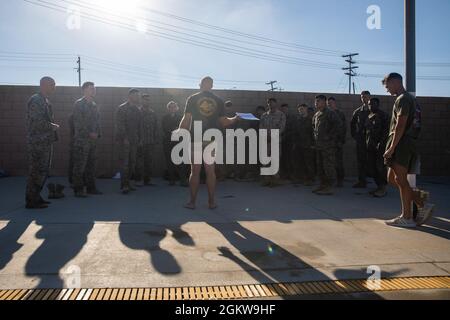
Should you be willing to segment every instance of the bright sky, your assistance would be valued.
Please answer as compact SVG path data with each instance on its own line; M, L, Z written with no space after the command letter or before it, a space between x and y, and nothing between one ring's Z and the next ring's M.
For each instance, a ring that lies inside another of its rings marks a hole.
M0 5L0 83L35 84L44 73L53 76L59 85L77 85L76 56L81 55L83 81L90 80L101 86L120 86L197 88L200 76L209 75L216 79L216 88L233 89L268 90L267 81L278 80L278 86L287 91L330 92L344 93L348 91L348 82L340 68L347 66L340 54L358 51L359 70L360 76L355 79L356 90L368 89L374 93L385 93L378 76L394 70L403 74L403 0L202 0L90 0L1 0ZM423 96L450 96L450 0L416 0L417 22L417 94ZM369 5L378 5L381 11L381 29L370 30L367 26ZM75 8L81 12L79 29L73 14Z

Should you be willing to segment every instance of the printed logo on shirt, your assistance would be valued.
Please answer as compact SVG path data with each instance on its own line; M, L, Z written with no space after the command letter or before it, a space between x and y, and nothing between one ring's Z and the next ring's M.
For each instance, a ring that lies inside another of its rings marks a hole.
M217 103L214 99L208 98L202 98L198 103L199 112L204 116L207 117L209 117L213 115L217 108Z

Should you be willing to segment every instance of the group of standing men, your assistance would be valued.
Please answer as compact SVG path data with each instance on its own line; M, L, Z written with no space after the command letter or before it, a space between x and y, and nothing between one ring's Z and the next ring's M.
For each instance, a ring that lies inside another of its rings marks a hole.
M370 93L365 91L361 93L362 106L355 110L350 123L351 135L356 140L359 180L353 188L366 188L366 176L373 176L378 188L370 193L377 197L385 197L387 181L399 189L402 203L402 215L386 223L393 226L412 227L423 224L431 215L434 206L425 206L426 193L417 188L413 190L406 177L418 163L416 144L420 130L420 111L414 97L407 93L403 87L401 74L391 73L382 81L388 92L397 97L394 106L389 127L386 114L379 109L380 99L370 97ZM319 177L320 185L312 191L320 196L333 194L332 186L342 187L344 178L343 149L346 139L346 122L344 114L337 107L335 98L317 94L315 98L315 111L304 104L298 105L298 112L293 118L286 103L279 108L275 98L267 99L267 110L259 106L255 113L260 119L258 127L269 131L276 129L281 132L281 175L297 174L305 185L312 185L315 174ZM121 189L124 194L136 190L132 180L143 181L143 185L151 185L151 167L154 148L159 138L159 124L148 94L142 94L136 89L130 89L128 100L117 109L115 119L115 140L120 151ZM48 99L55 90L55 81L49 77L43 77L40 83L40 92L29 99L27 110L27 147L29 158L29 173L26 190L26 207L31 209L46 208L50 202L43 200L40 194L48 176L52 157L52 145L58 139L56 131L60 128L54 121L52 107ZM87 82L82 85L83 97L76 101L69 123L71 137L69 178L76 197L103 194L97 188L95 182L95 168L97 141L101 138L100 113L94 101L96 92L94 83ZM231 127L243 122L236 116L227 116L226 105L230 105L212 93L213 79L207 76L200 82L200 92L188 98L183 117L178 116L178 105L172 101L166 106L168 111L162 121L164 151L168 165L170 185L174 185L177 172L183 184L187 185L186 174L172 163L171 152L175 142L171 141L172 132L179 129L193 130L193 121L201 121L204 130L213 128L222 129ZM214 162L203 164L206 174L206 182L208 189L208 205L211 210L217 207L215 200L216 172ZM191 197L185 208L194 209L200 181L201 164L192 163L189 183ZM263 178L262 185L275 186L279 174ZM413 203L418 207L417 217L414 221L411 210ZM203 142L201 150L205 150L213 141ZM193 147L191 157L197 151ZM62 197L54 192L54 197ZM386 175L386 167L390 168Z

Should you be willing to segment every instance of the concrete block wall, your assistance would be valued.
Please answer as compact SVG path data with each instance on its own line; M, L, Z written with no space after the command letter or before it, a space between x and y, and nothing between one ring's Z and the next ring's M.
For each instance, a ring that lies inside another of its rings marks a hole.
M26 175L27 171L25 116L26 103L28 98L39 89L32 86L0 86L0 167L13 175ZM419 102L423 110L423 129L420 144L420 150L422 157L422 175L450 175L450 98L419 97ZM96 101L100 108L103 136L99 142L97 170L99 176L112 176L117 170L117 148L113 141L114 121L114 113L117 107L127 99L128 88L98 87ZM69 133L67 120L72 110L74 101L80 97L80 89L76 87L58 87L55 95L51 98L55 115L55 122L61 125L59 136L59 141L55 144L52 171L53 175L66 175L69 157L68 150ZM276 97L280 103L287 103L292 107L303 102L313 106L315 93L289 92L278 92L272 93L260 91L216 90L216 94L223 98L232 100L236 109L243 112L251 112L259 105L265 105L265 100L271 96ZM142 88L142 91L150 94L154 108L160 118L164 115L166 103L172 100L178 102L182 112L187 97L197 90L181 89ZM360 95L332 94L337 100L338 104L346 115L348 127L353 110L360 105ZM344 154L347 175L356 176L355 145L348 133ZM156 151L154 165L155 175L161 175L165 167L162 146L158 145ZM394 98L387 96L380 96L382 109L390 113Z

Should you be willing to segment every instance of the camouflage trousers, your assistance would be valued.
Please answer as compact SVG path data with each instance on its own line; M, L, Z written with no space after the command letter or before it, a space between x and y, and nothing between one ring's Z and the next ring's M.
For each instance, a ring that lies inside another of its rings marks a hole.
M27 179L26 192L26 202L32 204L40 203L39 202L41 198L40 194L49 175L50 168L51 164L52 152L52 145L44 144L38 144L27 144L28 162L28 168L29 170Z
M95 182L96 162L96 152L97 146L96 141L92 140L85 141L75 142L72 147L72 162L73 168L72 175L71 179L75 190L81 190L85 185L88 190L96 190Z
M316 155L317 173L320 179L321 185L327 186L331 186L336 179L336 162L335 155L336 157L336 152L335 148L331 147L330 148L316 149Z
M145 144L138 147L137 152L137 158L135 176L135 181L141 181L148 182L151 180L152 172L152 168L155 145L151 144Z
M136 172L137 158L137 154L138 144L123 144L123 143L119 145L119 161L121 181L121 188L124 188L126 186L130 186L130 180L134 178Z

